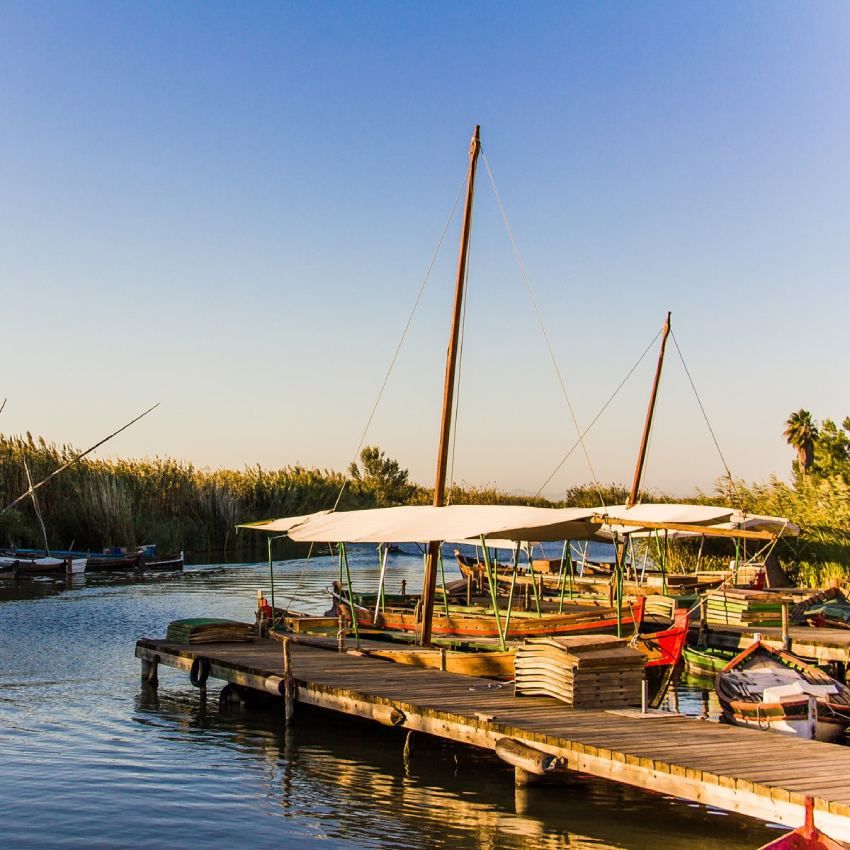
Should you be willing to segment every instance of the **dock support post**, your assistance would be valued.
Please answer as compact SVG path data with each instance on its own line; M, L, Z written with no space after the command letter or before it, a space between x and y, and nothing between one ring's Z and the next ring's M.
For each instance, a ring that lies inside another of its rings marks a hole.
M345 652L346 648L346 625L344 616L340 614L338 622L337 643L337 648L340 653Z
M283 656L284 681L285 719L288 725L294 717L296 696L296 687L291 667L291 649L290 644L291 640L289 637L285 637L282 642Z
M156 656L150 660L143 658L141 661L141 680L143 684L155 689L158 687L158 672L159 656Z
M817 714L817 698L810 695L808 699L808 722L809 740L816 740Z
M697 644L698 648L706 648L708 641L707 598L705 595L701 596L699 601L700 619L700 627Z
M648 693L649 687L645 672L641 682L641 714L647 714L649 700Z
M783 649L786 651L790 651L791 647L791 640L789 630L789 606L788 602L783 602L781 608L782 641Z

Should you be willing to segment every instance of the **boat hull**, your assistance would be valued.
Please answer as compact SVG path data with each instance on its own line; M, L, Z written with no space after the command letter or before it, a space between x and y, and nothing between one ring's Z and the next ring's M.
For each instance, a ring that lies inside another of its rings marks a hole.
M507 640L521 640L531 637L617 632L618 620L616 608L600 608L596 610L583 610L577 613L545 613L540 616L526 612L512 612L507 631L503 636ZM450 610L448 615L435 610L432 622L432 634L445 637L475 638L499 638L500 629L493 614L454 612ZM420 624L415 610L389 608L375 615L372 611L357 606L357 624L365 628L415 633ZM639 597L632 605L623 607L619 623L622 630L629 631L640 625L643 619L644 599ZM337 601L339 610L347 619L351 620L351 608L343 598ZM503 629L507 612L499 612L500 620Z

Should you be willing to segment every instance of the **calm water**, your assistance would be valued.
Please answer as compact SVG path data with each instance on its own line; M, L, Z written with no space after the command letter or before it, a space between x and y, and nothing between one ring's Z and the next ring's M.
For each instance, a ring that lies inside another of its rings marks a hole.
M159 577L85 577L66 587L65 581L0 581L0 847L171 848L232 845L334 848L654 848L756 848L778 832L751 820L575 775L566 785L515 792L512 771L490 755L417 736L409 759L403 758L404 733L303 709L291 730L284 727L278 702L262 708L220 711L213 681L203 705L185 674L161 667L158 695L142 694L133 646L139 636L162 637L170 619L208 615L252 621L257 588L269 588L267 565L196 568ZM317 557L305 571L301 561L276 564L277 604L294 595L302 609L320 612L329 605L324 591L336 575L336 559ZM378 571L373 550L354 551L352 565L356 589L374 587ZM422 570L420 558L392 555L389 591L405 576L412 591ZM690 714L714 711L701 690L680 686L670 700Z

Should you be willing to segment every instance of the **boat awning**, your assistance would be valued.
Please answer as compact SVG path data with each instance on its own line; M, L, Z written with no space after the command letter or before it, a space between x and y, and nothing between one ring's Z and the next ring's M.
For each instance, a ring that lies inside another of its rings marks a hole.
M579 508L552 509L521 506L491 505L454 505L444 507L422 506L406 506L328 513L291 526L288 533L291 540L307 542L394 543L421 543L432 541L477 540L481 537L513 541L552 541L568 539L590 539L598 533L598 526L592 522L593 509Z
M303 523L307 521L331 513L328 510L313 513L270 520L265 520L256 522L237 525L237 528L242 528L246 529L271 533L286 534L295 526Z

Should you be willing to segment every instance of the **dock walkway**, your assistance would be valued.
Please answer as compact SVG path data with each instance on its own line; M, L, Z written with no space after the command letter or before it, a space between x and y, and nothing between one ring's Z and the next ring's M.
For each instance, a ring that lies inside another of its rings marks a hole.
M837 840L850 841L850 748L785 737L662 712L643 714L638 710L574 710L551 698L514 696L513 687L488 680L404 665L295 643L291 647L291 669L296 681L298 702L493 750L500 739L509 738L562 759L562 767L794 827L802 824L804 797L815 797L816 825ZM280 642L266 640L234 644L183 645L145 638L137 642L136 655L149 672L152 663L189 671L196 656L206 659L210 677L276 694L283 693L283 660Z

